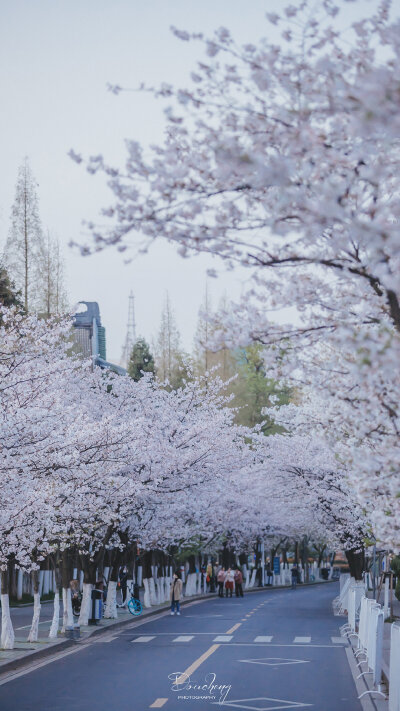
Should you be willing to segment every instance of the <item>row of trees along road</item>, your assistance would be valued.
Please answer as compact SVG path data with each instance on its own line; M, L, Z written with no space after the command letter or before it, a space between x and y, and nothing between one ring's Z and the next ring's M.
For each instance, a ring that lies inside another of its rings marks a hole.
M113 204L102 212L110 219L108 229L95 227L95 242L81 248L135 245L135 236L173 241L183 256L204 251L218 256L229 268L248 268L252 286L240 302L221 308L213 335L214 343L233 349L254 342L264 346L265 371L301 392L301 400L271 413L277 422L299 436L320 437L346 472L350 497L366 511L373 535L380 544L396 551L400 549L400 243L399 239L400 197L399 91L400 55L398 8L388 0L370 2L371 14L349 24L346 0L303 0L267 13L266 37L241 46L223 26L210 37L174 28L177 39L200 43L205 51L184 89L165 82L153 94L167 101L165 142L149 150L134 140L126 141L127 157L123 171L109 165L99 153L85 163L91 173L104 171L113 196ZM296 308L297 321L282 323L270 318L270 312ZM80 163L83 157L71 150L71 157ZM352 553L362 559L362 550L356 547ZM112 91L119 95L122 87L114 85Z
M305 537L350 550L361 545L367 529L363 511L349 502L346 474L320 439L279 434L266 437L259 428L252 429L236 424L222 380L209 375L195 378L176 390L166 389L148 374L136 381L101 370L71 351L71 321L57 317L43 319L14 307L0 306L0 501L2 648L13 648L14 635L9 608L9 579L16 568L32 575L34 590L34 609L29 641L37 640L40 617L39 568L50 564L58 581L50 637L57 636L60 600L63 605L63 627L72 624L70 588L73 561L85 573L80 625L88 624L91 590L106 557L111 570L106 615L115 618L118 567L133 560L139 547L145 564L151 550L159 550L164 556L179 548L198 546L205 554L217 552L223 545L240 553L253 550L258 539L297 541ZM148 564L144 565L145 603L154 585Z
M46 316L65 313L67 309L67 301L65 289L64 264L58 239L47 230L43 229L40 217L37 184L29 164L28 158L25 158L18 171L14 202L11 213L11 223L4 250L2 270L6 269L10 279L16 286L20 301L27 312L41 313Z

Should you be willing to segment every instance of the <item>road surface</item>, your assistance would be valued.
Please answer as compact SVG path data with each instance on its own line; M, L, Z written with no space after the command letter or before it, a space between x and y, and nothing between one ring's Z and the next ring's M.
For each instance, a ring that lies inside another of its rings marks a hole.
M339 585L329 584L288 590L266 590L247 594L244 598L218 599L194 602L182 608L180 617L164 612L151 618L138 620L119 630L79 643L54 661L42 660L40 667L28 673L24 669L13 678L0 679L0 711L144 711L151 708L162 708L166 711L208 711L219 708L264 711L307 708L322 711L362 711L339 630L342 619L333 616L331 604Z

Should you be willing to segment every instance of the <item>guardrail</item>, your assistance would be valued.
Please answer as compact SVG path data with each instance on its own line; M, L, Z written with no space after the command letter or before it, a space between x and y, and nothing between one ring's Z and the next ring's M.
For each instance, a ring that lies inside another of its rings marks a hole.
M349 574L345 574L340 577L340 592L338 597L334 599L333 603L334 613L338 614L342 613L348 610L348 593L350 586L351 582L351 578ZM341 579L344 578L344 580Z
M358 632L355 631L356 627L356 618L353 611L353 606L357 604L357 589L354 585L349 594L349 601L350 613L354 622L354 630L351 629L351 624L344 626L342 634L349 636L356 636L358 639L358 647L354 655L359 659L358 666L367 665L367 669L361 672L357 678L371 674L374 688L364 692L359 696L360 700L364 695L376 693L386 699L386 697L381 688L383 644L384 613L382 607L373 600L367 598L363 595L360 601L360 611L358 628ZM400 708L394 707L395 711L400 711ZM366 659L361 659L362 654Z
M390 657L389 680L389 711L400 711L400 629L400 625L394 622L391 627L391 642Z

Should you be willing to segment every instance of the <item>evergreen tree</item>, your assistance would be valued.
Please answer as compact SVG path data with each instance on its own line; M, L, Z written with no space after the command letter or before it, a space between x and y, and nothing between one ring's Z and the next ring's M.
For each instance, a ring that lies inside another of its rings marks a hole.
M41 282L40 267L40 258L43 248L43 240L42 229L39 215L38 200L36 189L37 184L29 165L28 159L25 157L23 164L19 168L14 202L11 213L11 225L4 252L4 261L7 268L18 289L22 291L22 301L26 311L34 311L41 304L39 295Z
M22 307L22 303L20 297L21 296L20 292L17 292L14 283L11 281L6 268L0 263L0 303L6 306L13 306Z
M149 345L147 343L144 338L139 338L135 343L133 347L128 365L128 374L133 380L138 381L143 375L143 373L155 373L155 364L153 356L150 351Z

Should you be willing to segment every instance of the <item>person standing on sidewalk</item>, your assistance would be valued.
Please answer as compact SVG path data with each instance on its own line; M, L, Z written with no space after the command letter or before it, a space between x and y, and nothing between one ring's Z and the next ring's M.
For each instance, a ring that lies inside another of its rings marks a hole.
M182 593L182 588L183 586L179 571L176 571L173 577L170 588L171 611L171 615L175 615L175 609L177 615L180 615L180 601Z
M297 584L299 577L299 572L296 565L295 564L292 568L291 574L292 584L292 589L296 589Z
M229 597L232 597L233 590L234 584L234 574L230 567L228 569L225 575L225 587L226 597L228 597L228 593L230 593Z
M236 597L243 597L243 586L242 588L243 580L243 576L241 570L237 568L234 573L235 591Z
M218 591L218 595L219 597L223 597L223 592L225 577L225 568L223 567L222 566L217 575Z

